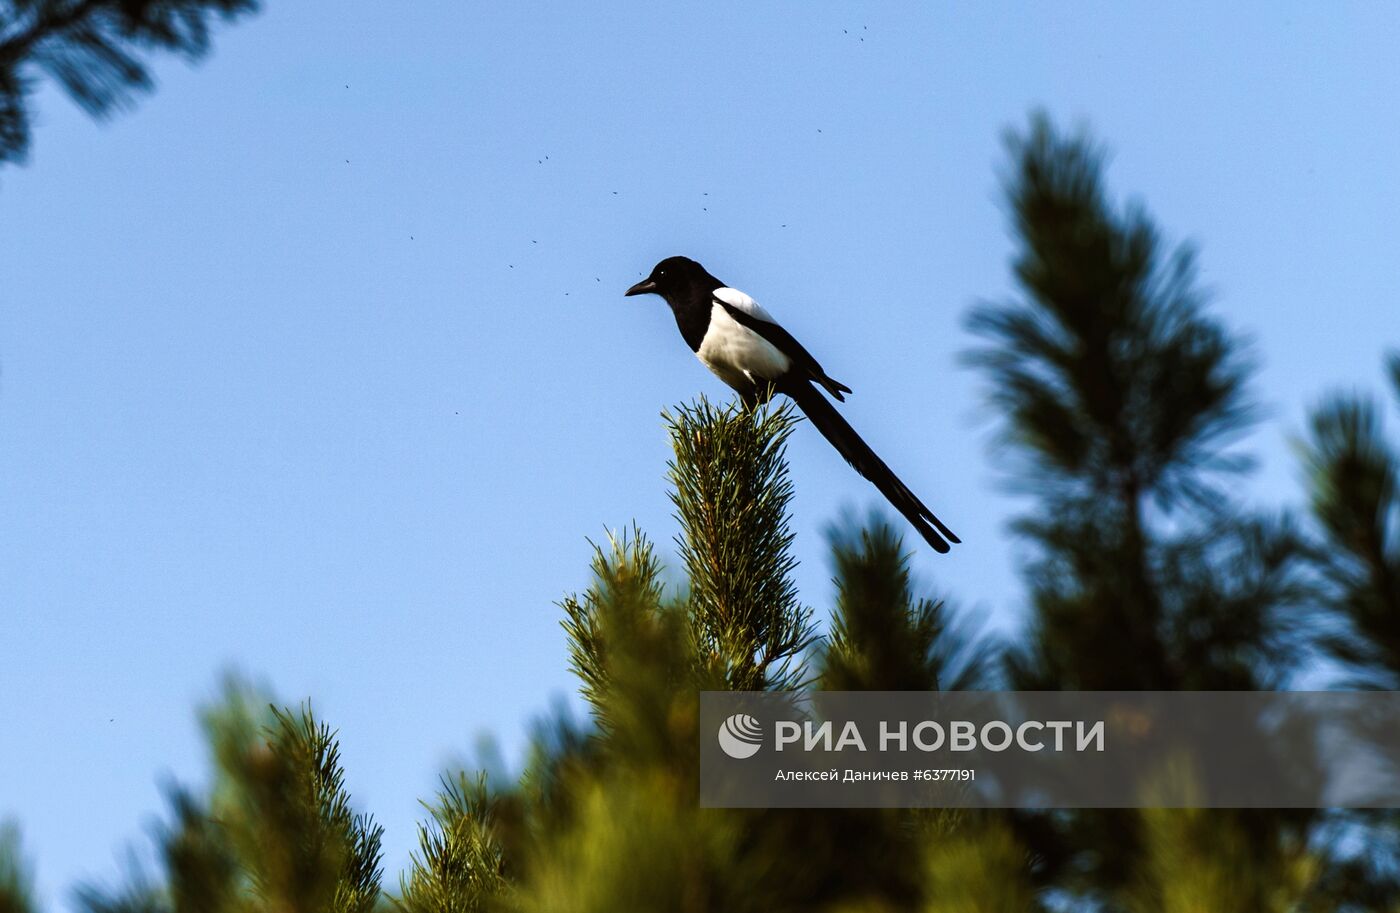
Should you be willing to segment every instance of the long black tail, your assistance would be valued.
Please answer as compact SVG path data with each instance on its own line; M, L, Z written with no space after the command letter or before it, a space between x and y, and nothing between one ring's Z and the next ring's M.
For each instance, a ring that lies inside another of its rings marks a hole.
M885 497L920 533L937 552L945 553L950 550L949 542L960 543L959 539L908 489L840 414L832 403L808 381L793 379L778 385L777 389L795 401L809 420L857 472L873 483Z

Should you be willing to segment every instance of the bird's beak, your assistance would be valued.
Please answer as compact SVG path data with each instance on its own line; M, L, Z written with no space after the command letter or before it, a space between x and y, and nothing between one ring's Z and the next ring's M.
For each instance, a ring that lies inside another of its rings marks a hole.
M625 296L632 296L650 293L656 291L656 282L650 279L646 279L632 286L625 292Z

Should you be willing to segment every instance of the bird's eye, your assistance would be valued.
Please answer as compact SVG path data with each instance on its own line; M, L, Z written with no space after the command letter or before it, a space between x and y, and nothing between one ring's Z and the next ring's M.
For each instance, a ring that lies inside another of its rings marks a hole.
M666 273L663 269L662 271L658 271L657 276L659 278L663 277L667 274Z

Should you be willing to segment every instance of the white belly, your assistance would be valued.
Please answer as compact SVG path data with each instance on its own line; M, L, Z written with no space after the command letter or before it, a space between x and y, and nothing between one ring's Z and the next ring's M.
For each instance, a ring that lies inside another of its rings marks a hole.
M790 359L760 335L735 321L722 306L715 304L712 309L710 323L696 355L718 377L736 390L747 391L757 382L776 379L790 368Z

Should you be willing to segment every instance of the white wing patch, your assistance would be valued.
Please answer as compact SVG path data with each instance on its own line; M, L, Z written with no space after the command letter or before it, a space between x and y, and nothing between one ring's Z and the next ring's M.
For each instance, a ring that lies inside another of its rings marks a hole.
M751 297L745 293L736 289L726 287L722 287L713 291L714 298L736 309L749 314L755 318L770 323L777 324L777 320Z
M696 356L715 374L728 385L741 392L748 392L756 382L775 379L787 372L791 365L790 359L759 334L735 321L720 303L714 303L710 321ZM722 289L715 292L718 299L722 291L739 296L754 310L743 308L737 303L722 299L737 309L748 310L755 318L772 322L772 318L764 312L748 296L730 289Z

